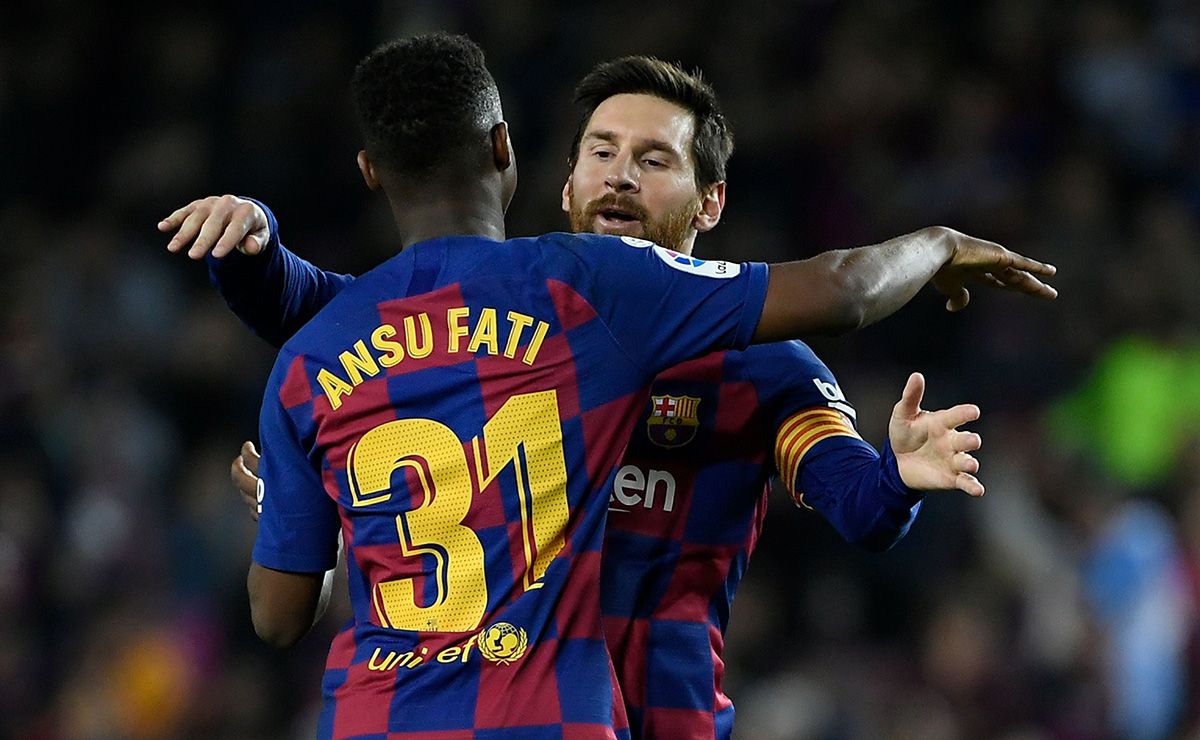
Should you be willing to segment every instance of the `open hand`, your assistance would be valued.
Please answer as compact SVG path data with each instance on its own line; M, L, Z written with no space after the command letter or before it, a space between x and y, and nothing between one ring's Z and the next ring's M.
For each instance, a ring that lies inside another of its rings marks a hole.
M246 441L242 446L240 454L231 462L231 477L240 494L243 501L250 509L253 520L257 522L261 511L261 479L257 476L260 457L252 442Z
M966 284L976 279L997 288L1014 291L1037 297L1052 299L1057 298L1057 290L1039 280L1055 275L1057 269L1052 265L1040 262L1011 251L998 244L969 236L945 227L935 227L943 230L946 237L951 239L954 246L951 258L934 276L931 282L938 291L947 297L946 310L959 311L969 303L970 297Z
M247 255L255 255L262 251L270 235L268 222L263 209L254 202L231 195L222 195L196 200L175 211L156 225L159 231L164 233L179 230L167 245L168 251L178 252L187 247L187 256L194 260L201 260L210 250L214 258L223 258L235 249Z
M974 432L958 431L957 427L980 418L980 409L972 404L958 405L946 410L926 411L920 408L926 382L920 373L913 373L908 380L900 400L895 406L889 425L889 437L896 457L901 478L909 488L926 491L945 490L960 490L972 496L984 495L984 487L974 475L979 469L979 461L969 453L981 447L981 437Z

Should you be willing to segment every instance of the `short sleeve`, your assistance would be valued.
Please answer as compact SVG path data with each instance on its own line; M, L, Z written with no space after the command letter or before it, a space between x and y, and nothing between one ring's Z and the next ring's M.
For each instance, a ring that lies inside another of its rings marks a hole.
M276 570L301 573L319 573L334 567L337 559L337 537L340 525L336 503L325 492L319 472L306 453L308 446L302 438L289 410L285 408L280 396L281 384L292 362L303 362L302 358L285 358L286 351L281 353L267 388L260 417L261 458L259 472L263 487L258 533L252 556L255 563Z
M645 368L655 372L717 349L743 349L749 345L758 324L765 300L768 275L766 264L701 260L663 248L645 240L628 237L573 235L567 242L587 271L586 279L580 281L588 299L626 353Z

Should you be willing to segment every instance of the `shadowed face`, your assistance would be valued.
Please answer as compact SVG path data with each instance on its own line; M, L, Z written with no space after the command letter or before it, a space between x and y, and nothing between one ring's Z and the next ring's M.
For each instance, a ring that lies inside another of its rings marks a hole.
M648 239L668 248L690 254L697 231L706 231L716 225L723 199L723 183L719 203L715 195L706 198L697 188L691 146L695 126L693 114L681 106L648 94L617 94L603 101L592 114L580 141L578 158L563 190L562 209L569 214L573 231L633 236Z

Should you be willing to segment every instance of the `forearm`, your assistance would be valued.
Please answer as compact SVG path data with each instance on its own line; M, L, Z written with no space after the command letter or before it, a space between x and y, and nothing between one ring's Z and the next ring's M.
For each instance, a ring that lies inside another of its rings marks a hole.
M878 455L868 444L844 444L806 461L799 472L797 486L804 494L802 502L817 511L849 542L874 551L889 549L904 536L917 516L924 494L906 487L900 477L890 445L885 444L882 456Z
M754 337L754 342L769 342L805 334L835 334L855 330L880 320L902 307L952 258L954 249L953 232L942 227L929 227L876 245L827 252L804 261L772 265L762 317Z

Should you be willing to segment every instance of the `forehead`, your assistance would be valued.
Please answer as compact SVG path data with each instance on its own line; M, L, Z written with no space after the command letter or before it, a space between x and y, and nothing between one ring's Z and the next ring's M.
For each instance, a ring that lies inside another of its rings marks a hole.
M694 132L694 116L684 107L652 95L623 93L607 98L596 108L588 122L584 135L600 131L608 132L631 142L653 140L671 145L682 156L687 157Z

